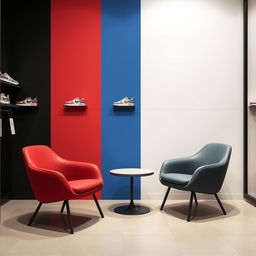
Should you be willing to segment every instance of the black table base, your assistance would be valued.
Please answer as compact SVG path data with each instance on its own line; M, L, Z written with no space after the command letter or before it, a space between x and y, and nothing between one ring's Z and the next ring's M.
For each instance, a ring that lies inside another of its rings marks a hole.
M115 212L120 214L129 215L138 215L145 214L149 212L150 212L150 208L143 206L139 205L135 205L133 199L133 177L130 177L130 204L119 206L114 209Z
M120 214L129 215L138 215L145 214L149 212L150 212L150 208L144 206L138 205L137 204L134 208L130 208L129 205L121 205L123 206L119 206L114 209L115 212Z

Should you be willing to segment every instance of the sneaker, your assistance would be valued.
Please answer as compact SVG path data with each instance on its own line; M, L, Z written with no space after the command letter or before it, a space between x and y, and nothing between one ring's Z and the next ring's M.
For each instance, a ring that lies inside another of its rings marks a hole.
M128 99L130 98L126 97L122 99L113 103L113 106L134 106L134 99L132 98Z
M32 99L31 97L27 97L27 98L21 101L16 102L16 105L21 106L36 106L38 105L38 101L37 98Z
M3 94L5 93L1 93L0 96L0 103L3 104L10 104L10 96L8 95Z
M0 81L4 81L15 85L19 85L19 82L15 80L6 73L2 74L0 71Z
M77 97L73 99L65 102L64 106L86 106L85 102L85 98L81 98L81 99L78 97Z

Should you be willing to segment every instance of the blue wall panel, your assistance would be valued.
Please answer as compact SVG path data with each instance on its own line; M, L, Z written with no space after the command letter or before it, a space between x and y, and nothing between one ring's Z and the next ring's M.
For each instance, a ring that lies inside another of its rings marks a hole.
M102 199L129 199L129 178L113 176L109 174L109 169L132 167L140 167L140 0L102 0L102 169L104 180L104 187L102 193ZM112 105L113 102L126 96L135 98L135 111L114 111ZM140 199L140 178L135 178L134 183L134 199Z

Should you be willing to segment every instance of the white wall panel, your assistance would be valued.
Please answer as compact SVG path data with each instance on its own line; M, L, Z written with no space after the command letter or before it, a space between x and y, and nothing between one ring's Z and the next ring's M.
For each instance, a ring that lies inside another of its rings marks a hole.
M229 198L242 196L242 85L242 0L142 0L141 29L141 59L142 63L141 84L141 144L142 166L156 170L156 174L151 177L142 178L142 198L162 198L165 188L160 183L158 177L161 164L166 159L185 156L193 154L205 144L211 142L221 142L231 144L233 149L229 170L222 191Z

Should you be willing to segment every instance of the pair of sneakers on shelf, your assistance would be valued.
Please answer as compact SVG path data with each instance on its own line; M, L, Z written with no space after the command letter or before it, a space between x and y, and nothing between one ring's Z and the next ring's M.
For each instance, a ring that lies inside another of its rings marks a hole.
M6 73L4 73L4 74L0 72L0 81L10 83L15 85L19 85L19 82L15 80L9 75Z
M73 99L65 102L64 105L65 106L81 106L79 107L83 106L86 106L85 102L85 98L81 98L77 97Z
M114 102L113 101L113 106L122 106L133 107L134 105L134 99L132 98L125 97L122 99L118 101Z
M32 99L31 97L27 97L27 98L21 101L16 102L16 105L23 106L37 106L38 100L37 102L37 98ZM10 104L10 97L9 95L5 95L5 93L1 93L0 96L0 103L3 104Z
M37 98L32 99L31 97L27 97L27 98L21 101L16 102L16 105L23 106L37 106L38 100L37 102ZM5 93L1 93L0 96L0 103L3 104L10 104L10 97L9 95L5 95Z
M16 105L21 106L36 106L38 105L38 101L37 98L32 99L31 97L28 97L23 100L16 102Z
M77 97L71 100L67 101L66 101L64 105L67 106L86 106L85 102L85 98L81 98ZM113 106L134 106L134 99L132 98L129 99L128 97L124 97L124 98L120 100L113 103Z

